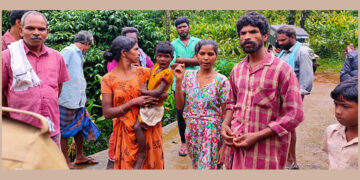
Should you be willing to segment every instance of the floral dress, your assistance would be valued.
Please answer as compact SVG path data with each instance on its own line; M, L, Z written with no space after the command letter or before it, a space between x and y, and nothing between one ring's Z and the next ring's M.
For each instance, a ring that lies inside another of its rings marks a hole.
M216 164L219 150L222 142L220 133L223 113L220 105L226 103L230 89L230 85L228 79L223 75L218 73L211 83L201 88L200 88L196 78L197 70L187 70L184 75L184 79L182 83L182 89L185 94L185 103L183 115L187 125L185 133L189 156L191 157L194 170L195 169L216 169L218 168Z

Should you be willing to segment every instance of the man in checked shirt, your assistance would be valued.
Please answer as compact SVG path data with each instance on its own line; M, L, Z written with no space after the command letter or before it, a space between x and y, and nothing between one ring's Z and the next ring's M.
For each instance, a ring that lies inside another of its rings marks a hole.
M289 132L293 131L303 119L303 106L301 98L299 85L294 72L288 64L274 56L272 52L267 50L264 45L268 37L268 22L265 17L255 12L249 12L240 17L236 24L241 45L247 56L233 68L229 80L230 80L231 88L226 108L225 116L221 132L226 145L224 149L224 162L227 169L284 169L287 158L291 136Z

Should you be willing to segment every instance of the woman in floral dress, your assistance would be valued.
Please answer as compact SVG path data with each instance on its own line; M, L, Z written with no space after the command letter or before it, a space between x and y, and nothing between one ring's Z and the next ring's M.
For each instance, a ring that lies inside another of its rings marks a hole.
M189 155L192 160L193 168L196 169L216 169L221 168L217 163L219 157L218 153L222 144L220 132L224 114L226 101L230 88L228 79L223 75L216 72L212 68L217 58L217 43L211 40L200 40L195 47L195 53L201 68L198 70L189 70L185 71L185 67L182 63L175 68L174 73L176 80L175 100L177 109L182 109L184 106L184 111L183 115L187 125L185 134Z

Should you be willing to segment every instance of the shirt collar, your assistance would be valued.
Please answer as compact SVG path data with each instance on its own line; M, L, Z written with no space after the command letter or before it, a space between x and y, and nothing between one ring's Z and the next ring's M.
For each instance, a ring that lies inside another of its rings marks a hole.
M354 144L358 144L358 137L354 138L348 142L347 143L346 136L346 132L345 134L346 127L340 124L333 130L340 132L339 133L342 137L346 143L345 142L343 147L346 148L344 147L350 146Z
M261 63L263 66L267 65L268 66L272 64L275 58L272 58L273 54L274 55L272 51L268 50L267 52L268 52L267 56L263 59ZM248 65L249 63L249 55L248 55L244 58L243 62L244 60L245 65Z

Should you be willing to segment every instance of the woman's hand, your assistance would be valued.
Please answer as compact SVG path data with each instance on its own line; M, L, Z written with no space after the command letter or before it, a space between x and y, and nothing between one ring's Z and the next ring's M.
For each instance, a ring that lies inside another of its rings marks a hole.
M179 64L179 66L178 64L174 70L174 74L176 78L177 81L182 81L183 77L184 79L185 69L185 65L183 64Z
M159 99L154 97L148 96L140 96L138 97L131 100L131 101L133 105L144 106L146 107L156 105L159 101Z
M220 132L223 138L225 144L230 146L234 145L233 140L234 142L234 136L235 138L234 134L231 129L228 125L222 124L221 131L222 132Z

